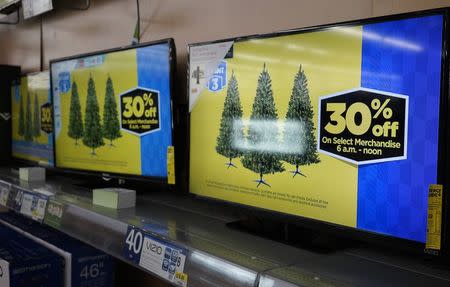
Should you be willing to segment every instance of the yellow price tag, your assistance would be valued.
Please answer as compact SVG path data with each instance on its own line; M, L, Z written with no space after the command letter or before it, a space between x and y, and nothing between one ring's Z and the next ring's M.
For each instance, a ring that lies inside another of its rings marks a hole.
M175 151L173 146L169 146L167 150L167 170L168 184L175 184Z
M177 284L184 287L187 286L188 276L187 274L179 271L178 270L175 274L175 280Z
M426 248L427 249L441 250L441 229L442 209L442 205L443 185L432 184L429 186L428 205L427 227Z

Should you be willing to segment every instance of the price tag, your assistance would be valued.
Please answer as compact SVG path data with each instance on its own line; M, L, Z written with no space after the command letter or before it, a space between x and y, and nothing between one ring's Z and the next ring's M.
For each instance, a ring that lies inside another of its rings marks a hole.
M55 200L50 200L47 204L46 212L45 215L44 219L44 223L55 228L59 228L60 227L62 218L64 213L65 205Z
M0 286L10 286L10 270L8 261L1 259L0 260Z
M169 146L167 150L167 170L168 184L170 184L174 185L175 183L175 151L173 146Z
M183 287L187 286L188 276L186 273L181 272L177 271L175 274L175 284L180 285L178 286L183 286Z
M426 249L440 251L441 247L441 235L442 213L442 207L443 189L443 185L434 184L429 185L428 207L427 228Z
M12 186L8 199L7 203L7 207L17 212L20 212L21 207L22 203L22 198L25 191L22 189L15 186Z
M30 217L34 220L41 222L44 219L46 207L48 199L47 197L42 195L30 193L25 191L22 196L22 200L19 212L24 215Z
M187 249L166 242L147 233L133 226L129 226L125 239L124 250L124 256L135 264L179 286L187 286L187 277L188 276L176 279L176 273L184 274L184 267L187 253ZM184 281L180 279L186 279Z
M6 207L7 205L9 194L10 194L11 186L9 183L4 182L0 181L0 205Z

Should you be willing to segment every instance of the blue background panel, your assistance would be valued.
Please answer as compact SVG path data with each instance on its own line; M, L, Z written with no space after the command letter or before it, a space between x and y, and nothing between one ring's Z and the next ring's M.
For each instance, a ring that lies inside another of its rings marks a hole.
M362 57L362 71L361 86L409 96L408 136L407 159L398 161L359 166L357 228L363 229L421 242L426 241L427 192L429 184L437 183L438 134L442 38L443 16L437 15L366 25L363 28Z
M172 125L171 102L170 96L171 92L170 87L170 48L168 43L139 48L137 50L138 72L138 86L152 90L156 90L160 92L160 130L151 133L141 137L141 165L142 175L146 176L167 177L167 147L172 145Z

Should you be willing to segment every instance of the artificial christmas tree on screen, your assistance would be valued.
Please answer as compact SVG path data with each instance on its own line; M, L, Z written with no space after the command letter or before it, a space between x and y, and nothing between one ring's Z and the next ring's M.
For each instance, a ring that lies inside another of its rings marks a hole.
M112 80L110 76L108 76L106 86L106 90L104 106L103 115L103 138L110 140L109 146L113 148L113 140L120 138L122 136L120 132L120 125L118 115L116 100Z
M270 76L268 70L264 64L263 70L259 76L256 93L248 128L247 143L248 148L245 152L241 160L244 167L254 172L259 174L260 178L254 182L257 182L257 188L262 184L270 187L270 185L263 180L263 175L273 173L284 171L280 158L280 153L274 150L274 147L280 145L277 142L279 132L277 123L278 117L274 100Z
M70 108L69 121L68 136L73 139L75 139L75 145L78 145L78 140L83 138L84 132L82 116L77 84L74 81L72 85L71 97Z
M306 176L299 170L299 166L314 164L320 162L316 148L315 130L313 120L314 113L311 104L308 87L307 78L304 71L301 66L295 77L291 95L286 116L286 123L291 123L292 130L285 130L284 135L284 143L288 143L293 145L293 147L288 149L284 156L284 160L289 163L296 166L296 170L292 172L294 178L297 175ZM294 153L289 153L289 149L295 151Z
M95 149L104 145L103 136L103 132L101 122L98 102L96 94L95 83L91 76L88 82L88 91L86 103L85 116L85 127L83 139L83 144L88 147L92 149L91 155L96 155Z
M232 159L241 156L242 152L236 145L238 141L242 141L244 137L243 136L242 117L243 113L239 96L238 83L233 71L229 82L220 124L220 131L217 140L216 149L217 153L229 159L229 162L226 164L228 168L231 167L237 167L232 163Z

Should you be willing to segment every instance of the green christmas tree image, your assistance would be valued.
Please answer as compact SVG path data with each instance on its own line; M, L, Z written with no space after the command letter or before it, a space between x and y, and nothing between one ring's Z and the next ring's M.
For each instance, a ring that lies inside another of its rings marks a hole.
M257 188L262 184L270 187L270 185L263 180L263 175L266 174L284 171L280 158L280 154L274 151L270 148L264 148L265 145L270 145L277 140L279 132L277 122L278 118L273 95L271 80L270 76L265 64L258 80L256 94L248 127L247 142L248 150L244 152L244 155L241 161L244 167L254 172L259 174L260 178L254 182L257 182Z
M69 120L68 136L73 139L75 139L75 145L78 145L78 140L83 138L84 131L82 118L80 102L78 92L78 88L76 82L73 82L72 86L70 107Z
M40 135L40 110L39 105L38 96L39 95L35 94L34 98L34 102L33 121L33 129L32 127L33 138L38 138Z
M121 137L120 129L120 125L118 116L117 105L113 86L113 82L110 76L108 76L106 86L106 90L104 106L103 115L103 137L110 141L109 147L113 147L113 140Z
M96 156L95 149L104 145L102 128L100 116L99 111L99 107L96 94L95 83L91 76L89 79L85 113L85 127L83 139L83 144L88 147L92 149L91 155Z
M33 130L32 132L33 125L32 120L33 122L32 116L30 99L30 95L28 94L27 93L27 98L25 115L24 138L27 141L32 141L33 139Z
M23 137L25 133L25 118L23 102L23 97L21 94L20 99L19 117L19 123L18 132L19 136Z
M314 113L312 108L309 94L307 78L304 71L300 65L298 72L295 77L290 100L288 106L288 110L286 116L286 122L296 123L302 129L296 128L296 131L284 132L284 142L286 143L295 144L295 147L301 147L301 152L291 153L285 153L284 160L289 163L296 166L296 170L291 172L293 176L300 175L307 177L299 170L299 166L315 164L320 162L316 148L315 127L314 129L313 119Z
M233 142L236 139L243 139L243 131L241 126L243 113L239 96L238 83L233 71L229 82L220 124L220 131L218 136L216 149L217 153L224 156L230 160L226 165L229 167L237 167L232 163L232 159L242 155L242 151L236 148Z

